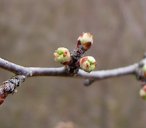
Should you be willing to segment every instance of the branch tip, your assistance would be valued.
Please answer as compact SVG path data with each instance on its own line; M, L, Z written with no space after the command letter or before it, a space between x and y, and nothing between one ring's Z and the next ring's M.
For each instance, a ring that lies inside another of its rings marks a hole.
M0 87L0 104L2 104L8 95L9 94L13 94L17 92L16 88L20 86L22 82L24 82L26 78L26 77L22 75L17 75L19 76L15 76L11 78L8 80L4 81Z

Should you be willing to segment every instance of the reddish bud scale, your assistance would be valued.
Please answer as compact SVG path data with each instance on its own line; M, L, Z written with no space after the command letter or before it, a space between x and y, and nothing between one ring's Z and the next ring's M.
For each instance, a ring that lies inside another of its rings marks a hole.
M8 95L9 94L5 93L1 95L0 98L0 106L2 104Z
M87 43L81 46L85 49L84 50L88 51L87 50L91 47L91 42L85 42ZM78 40L77 47L78 49L81 45L81 41L79 40Z
M64 52L64 58L67 54L67 51Z
M77 47L78 49L81 45L81 43L79 39L77 43Z
M0 105L4 102L4 101L5 100L0 98Z
M81 47L86 51L90 48L93 43L93 36L89 33L83 33L82 35L78 37L77 48Z
M80 63L83 63L89 59L86 57L85 57L81 59Z
M146 71L144 71L144 78L146 78Z

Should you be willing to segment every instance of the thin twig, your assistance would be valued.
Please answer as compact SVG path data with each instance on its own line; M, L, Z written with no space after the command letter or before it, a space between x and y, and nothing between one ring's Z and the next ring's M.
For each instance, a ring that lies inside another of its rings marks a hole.
M15 76L3 82L0 86L0 106L2 104L8 95L9 94L14 94L16 92L16 88L20 86L22 82L24 82L26 78L27 77L22 75L18 75L16 76Z

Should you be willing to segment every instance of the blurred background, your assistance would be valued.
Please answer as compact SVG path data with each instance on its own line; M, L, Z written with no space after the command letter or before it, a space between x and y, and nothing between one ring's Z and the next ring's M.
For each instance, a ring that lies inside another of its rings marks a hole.
M0 57L24 66L53 67L59 67L60 65L54 62L53 57L54 50L61 46L67 47L71 50L75 48L77 37L83 32L91 32L94 36L94 44L92 47L86 54L94 56L97 61L97 70L115 68L132 64L142 59L143 55L146 50L145 40L146 41L146 0L0 0ZM0 127L3 128L81 128L145 128L146 112L146 103L139 96L140 83L132 76L127 76L125 77L115 78L99 81L88 87L83 86L84 79L53 77L39 77L27 79L15 95L10 95L2 106L0 106ZM0 81L2 82L10 78L13 74L7 71L0 69Z

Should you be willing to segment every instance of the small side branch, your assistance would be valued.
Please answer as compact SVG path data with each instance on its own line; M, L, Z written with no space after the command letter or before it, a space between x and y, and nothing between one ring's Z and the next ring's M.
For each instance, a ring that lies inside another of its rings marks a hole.
M9 95L7 94L14 94L16 92L16 88L20 86L22 82L24 82L26 77L22 75L17 75L19 76L15 76L6 81L3 82L1 86L0 84L0 104L2 104L7 96Z

